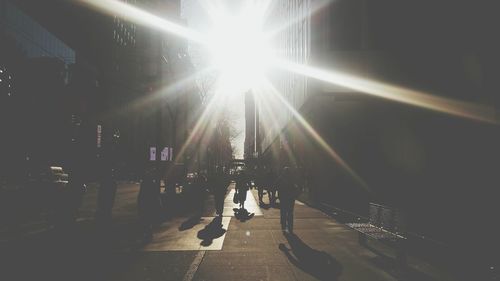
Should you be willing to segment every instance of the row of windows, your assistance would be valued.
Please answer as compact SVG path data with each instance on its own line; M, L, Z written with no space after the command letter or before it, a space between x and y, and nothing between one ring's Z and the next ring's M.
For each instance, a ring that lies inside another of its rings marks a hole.
M8 71L6 67L0 65L0 93L3 97L5 94L8 98L12 96L12 77L10 73Z
M276 18L284 19L279 26L287 26L278 34L277 46L280 51L282 57L286 60L301 64L307 64L310 51L310 0L282 0L277 4ZM307 94L307 81L305 77L291 73L282 77L277 85L282 93L294 107L299 108L303 103Z
M310 26L311 0L277 0L272 11L271 18L278 22L271 23L280 31L275 37L273 46L279 51L278 55L283 59L300 64L307 64L310 51ZM303 76L284 71L273 83L277 89L292 106L298 109L304 103L307 93L307 79ZM268 128L265 133L265 138L262 143L264 150L277 137L281 130L288 122L291 118L293 113L289 110L276 115L277 124Z
M113 21L113 39L118 45L125 46L129 45L133 47L136 43L136 25L130 22L124 20L115 15ZM136 4L138 2L135 0L123 0L123 2L128 3L132 5Z
M120 19L119 17L115 16L114 17L114 21L115 27L124 33L130 33L135 34L136 30L136 25L132 23L126 22Z
M123 46L127 46L127 44L132 45L132 46L136 44L136 41L135 36L131 36L130 33L126 32L128 33L125 35L120 35L120 32L116 32L118 31L115 29L113 31L113 38L118 44Z

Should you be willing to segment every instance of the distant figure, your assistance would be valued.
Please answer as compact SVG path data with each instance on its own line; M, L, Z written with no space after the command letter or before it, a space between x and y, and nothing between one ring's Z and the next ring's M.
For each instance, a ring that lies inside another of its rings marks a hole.
M276 202L276 189L275 176L271 168L266 174L265 177L266 185L268 194L269 202L271 206L274 206Z
M97 223L101 226L107 226L111 223L112 215L112 209L114 205L114 201L117 188L117 184L114 178L113 169L109 168L104 170L101 176L97 202L96 219Z
M207 183L207 179L205 175L201 173L199 173L196 177L192 186L193 190L192 191L193 198L192 198L194 206L195 206L195 216L200 217L201 217L204 209L205 192Z
M263 205L264 204L263 199L264 194L265 178L264 169L260 168L262 169L258 169L255 179L255 183L257 187L258 191L259 205Z
M229 183L229 182L225 174L220 170L215 174L215 176L212 185L215 201L216 212L217 216L221 216L223 215L224 205L225 196L227 191L227 187Z
M64 211L66 212L69 220L68 223L74 223L78 217L79 210L83 202L84 195L87 190L84 179L83 174L79 171L74 171L71 175L69 181L68 191L67 198L66 207Z
M247 192L249 188L248 184L248 180L245 173L242 170L236 177L236 190L240 209L244 209L244 204L246 200Z
M142 239L145 244L151 241L153 237L153 225L155 224L160 211L160 185L156 177L156 173L155 169L151 168L145 171L140 187L137 202L139 219L142 227L143 235Z
M286 233L293 233L293 214L294 210L295 200L298 195L298 187L294 180L291 172L289 167L284 167L282 172L278 179L276 184L278 189L280 202L280 219L282 231Z

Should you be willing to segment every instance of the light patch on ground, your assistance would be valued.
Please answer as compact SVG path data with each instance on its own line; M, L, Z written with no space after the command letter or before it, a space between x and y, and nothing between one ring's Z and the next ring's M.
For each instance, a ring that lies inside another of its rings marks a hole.
M205 250L221 250L222 248L226 233L225 233L220 237L214 239L210 245L206 246L201 245L202 240L198 238L198 232L204 229L214 218L212 217L203 217L199 224L192 226L194 227L182 231L178 229L187 218L179 218L163 224L155 233L153 241L144 247L142 250L147 252L154 251L182 251ZM222 220L223 229L227 231L231 218L232 217L223 217Z
M247 197L245 203L245 209L250 213L254 213L255 215L253 216L262 216L263 214L255 198L250 190L248 191L247 192ZM226 216L234 216L234 212L233 209L235 208L239 208L239 204L235 204L233 201L234 193L235 193L235 189L231 189L226 198L225 198L223 215ZM235 185L233 184L232 183L231 187Z

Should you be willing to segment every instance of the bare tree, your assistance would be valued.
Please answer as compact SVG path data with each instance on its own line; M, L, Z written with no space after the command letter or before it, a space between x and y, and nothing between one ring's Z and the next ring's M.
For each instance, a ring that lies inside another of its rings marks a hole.
M211 74L208 74L200 75L197 80L198 86L199 84L199 89L202 100L205 101L211 96L214 91L214 87L215 85L216 79L215 75L210 73Z

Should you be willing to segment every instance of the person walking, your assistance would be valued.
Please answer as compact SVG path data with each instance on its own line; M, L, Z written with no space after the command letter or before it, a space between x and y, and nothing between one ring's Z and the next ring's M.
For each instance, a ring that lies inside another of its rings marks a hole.
M140 185L140 190L138 195L137 204L138 216L142 227L143 235L142 239L144 243L151 242L153 237L153 226L157 221L161 207L160 196L160 186L157 178L156 177L156 171L154 168L150 168L145 171L142 181Z
M264 172L266 171L262 168L260 168L259 170L258 168L255 178L255 183L257 187L258 191L259 205L264 205L263 199L264 193L265 181L265 177Z
M249 190L247 177L245 173L245 172L242 171L237 175L236 180L236 191L238 194L238 198L239 206L240 210L244 210L244 204L246 200L247 194L248 188Z
M215 200L216 214L217 216L221 216L223 215L224 205L225 196L227 191L228 184L229 184L228 180L226 176L220 168L215 175L213 183L212 182Z
M97 223L101 228L106 229L110 226L112 218L112 211L114 204L115 197L117 189L117 185L114 174L114 169L110 166L105 166L102 172L99 188L97 201L96 220Z
M206 176L202 173L200 172L196 177L194 182L193 189L193 202L195 209L195 215L200 218L202 217L204 209L205 198L207 185L207 180Z
M293 177L289 167L284 167L282 172L278 179L276 184L278 189L278 193L280 202L280 219L282 231L287 234L293 233L293 214L294 210L295 200L298 195L298 187Z
M275 176L272 170L270 168L265 177L266 184L269 201L270 206L274 206L276 202L276 187Z

